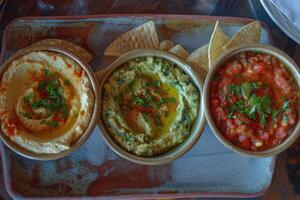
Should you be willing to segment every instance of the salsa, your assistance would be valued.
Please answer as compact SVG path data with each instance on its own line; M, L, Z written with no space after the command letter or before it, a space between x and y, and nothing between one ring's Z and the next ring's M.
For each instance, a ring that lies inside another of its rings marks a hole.
M191 78L174 63L166 59L154 56L149 56L129 60L113 72L104 85L102 104L102 118L108 132L122 148L139 156L153 156L163 153L185 141L189 136L194 123L198 115L199 107L199 93Z
M297 97L298 89L292 76L282 63L278 59L271 55L257 52L242 52L230 58L222 64L211 83L209 99L211 111L214 121L222 134L232 143L243 149L254 151L259 151L269 149L283 142L287 137L290 129L294 127L297 122Z

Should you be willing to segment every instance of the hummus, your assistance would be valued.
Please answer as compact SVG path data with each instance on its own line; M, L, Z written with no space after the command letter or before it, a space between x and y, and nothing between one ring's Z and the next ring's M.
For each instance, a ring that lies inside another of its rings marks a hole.
M40 51L27 54L13 61L4 73L2 77L0 88L0 100L1 128L2 132L18 145L32 152L39 153L58 153L69 149L74 142L81 136L88 125L90 120L94 102L94 96L90 80L83 69L73 60L61 54L43 51Z
M199 93L189 76L187 75L174 64L168 60L156 57L145 57L132 60L115 70L104 85L104 91L102 101L102 118L107 130L117 142L120 145L126 150L140 156L153 156L164 152L172 148L181 143L190 135L191 129L198 114L199 104Z

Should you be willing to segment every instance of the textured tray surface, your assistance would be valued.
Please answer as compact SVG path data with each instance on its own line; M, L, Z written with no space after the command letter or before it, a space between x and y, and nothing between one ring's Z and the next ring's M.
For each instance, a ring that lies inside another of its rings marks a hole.
M188 196L254 196L262 194L269 186L272 180L275 158L263 158L259 159L240 156L226 149L215 137L207 125L197 144L186 154L178 160L167 165L157 166L143 166L126 161L113 153L103 141L98 126L94 131L89 139L83 146L66 158L55 161L49 161L45 162L29 160L17 155L2 145L1 149L6 186L11 196L18 197L43 197L56 196L60 197L77 196L117 196L132 195L131 197L141 198L162 196L169 197L176 195ZM151 19L156 23L160 40L169 39L184 46L190 52L196 48L207 43L213 30L213 26L216 19L212 17L156 15L157 16L121 16L117 17L109 16L102 16L91 18L49 18L39 19L29 18L19 19L13 22L7 27L4 37L2 59L6 59L10 55L18 50L44 38L63 38L74 42L90 50L95 56L92 63L93 69L102 68L108 65L111 61L102 56L105 48L120 34ZM224 32L231 35L243 25L250 21L237 18L219 18L223 23ZM260 43L267 43L271 42L267 31L264 27Z

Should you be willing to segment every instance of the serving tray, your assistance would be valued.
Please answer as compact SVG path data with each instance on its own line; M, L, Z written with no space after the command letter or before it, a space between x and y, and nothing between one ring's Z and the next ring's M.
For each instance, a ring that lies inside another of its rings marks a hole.
M215 137L207 124L204 131L197 144L186 154L170 164L157 166L146 166L132 163L117 156L105 143L100 135L100 131L97 126L91 136L84 145L67 157L54 161L35 161L24 158L14 153L1 143L1 153L5 182L8 193L13 198L51 197L62 198L72 197L99 198L129 198L141 199L158 198L227 196L242 197L253 197L262 195L271 184L275 165L276 157L262 158L253 158L240 156L225 148ZM102 56L106 47L118 36L128 30L150 20L155 22L160 40L169 39L185 47L190 52L204 44L208 43L214 24L217 19L222 21L222 29L230 36L242 26L250 22L250 19L223 17L193 16L176 15L102 15L98 16L74 17L56 17L20 18L13 21L7 26L4 34L1 58L2 62L18 50L44 38L60 38L72 41L88 49L94 56L92 66L94 71L107 66L112 61ZM270 33L264 24L260 43L271 43Z

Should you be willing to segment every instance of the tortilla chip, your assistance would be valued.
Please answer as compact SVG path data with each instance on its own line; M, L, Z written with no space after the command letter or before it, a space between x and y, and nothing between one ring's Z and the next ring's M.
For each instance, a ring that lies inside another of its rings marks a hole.
M240 44L259 43L261 35L261 25L259 21L255 21L253 22L248 24L242 27L239 31L235 33L228 43L223 47L225 51L236 46Z
M200 67L206 71L208 71L209 70L208 65L208 44L207 44L205 45L204 45L192 52L188 57L186 61L187 61L187 63L193 66L198 68Z
M174 45L175 44L171 41L169 40L165 40L161 42L160 41L159 49L164 50L162 51L167 51L171 49Z
M31 45L32 46L44 45L48 45L58 47L63 48L71 52L77 56L81 59L88 63L92 60L93 57L91 53L90 53L86 50L80 46L71 42L65 40L57 39L43 39L45 40L41 40Z
M123 34L111 43L107 48L104 53L105 56L119 56L134 49L146 48L147 49L158 49L159 47L159 42L154 22L153 21L149 21Z
M186 60L189 55L189 54L181 45L177 45L173 47L168 51L174 54L178 57L183 60Z
M229 39L229 37L223 32L219 26L219 21L217 21L215 25L214 30L210 39L210 40L208 48L208 54L209 64L209 68L213 65L216 60L223 52L223 46L228 43Z

